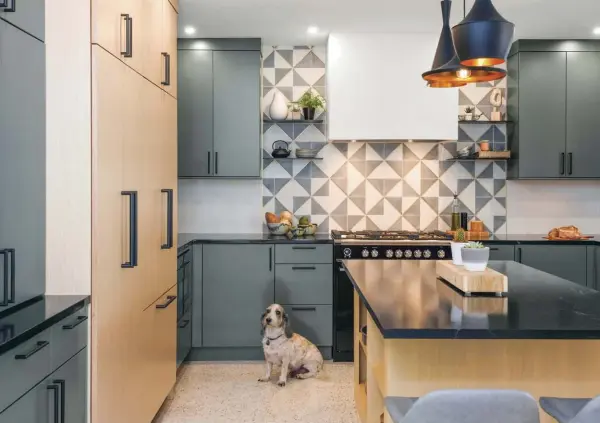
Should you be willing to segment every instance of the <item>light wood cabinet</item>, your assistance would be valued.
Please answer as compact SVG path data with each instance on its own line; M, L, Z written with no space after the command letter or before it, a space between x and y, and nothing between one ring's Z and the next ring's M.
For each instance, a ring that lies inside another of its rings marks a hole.
M167 60L163 69L163 86L166 92L177 98L177 77L178 73L177 66L177 37L178 17L177 12L168 0L163 0L163 31L162 44L163 48L162 52L169 56L163 56L163 60Z
M176 11L178 11L178 9L179 1L177 0L170 0L171 5L173 6Z

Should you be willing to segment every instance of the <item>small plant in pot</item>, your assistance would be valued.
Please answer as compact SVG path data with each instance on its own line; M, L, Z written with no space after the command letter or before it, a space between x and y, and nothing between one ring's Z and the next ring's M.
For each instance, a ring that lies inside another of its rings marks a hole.
M307 90L301 97L297 102L298 106L302 108L304 119L309 120L314 120L316 110L319 109L325 110L325 100L318 94L313 93L311 90Z
M453 264L458 265L463 265L462 255L461 252L463 247L467 245L466 240L466 233L464 229L460 228L455 232L453 241L451 243L452 256Z
M473 113L475 110L475 108L470 106L466 106L464 110L465 116L465 120L469 121L473 120Z
M469 271L483 271L486 269L489 259L490 249L479 242L468 242L462 249L462 258L465 269Z

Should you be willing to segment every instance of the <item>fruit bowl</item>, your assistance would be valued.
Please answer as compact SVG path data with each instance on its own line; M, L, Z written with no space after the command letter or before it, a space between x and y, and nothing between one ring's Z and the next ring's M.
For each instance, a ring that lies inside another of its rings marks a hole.
M290 226L287 222L281 222L279 223L267 223L267 226L271 234L277 236L281 236L285 235L289 232L291 227Z
M316 224L311 224L307 225L298 225L298 228L303 230L304 237L305 236L310 236L315 235L318 225Z

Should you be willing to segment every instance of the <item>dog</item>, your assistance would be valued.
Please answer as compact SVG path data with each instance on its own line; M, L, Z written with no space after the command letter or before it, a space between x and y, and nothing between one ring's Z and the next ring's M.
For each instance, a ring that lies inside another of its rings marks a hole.
M262 342L266 364L266 374L258 381L265 382L270 380L273 364L281 365L281 371L277 385L282 387L286 385L288 375L300 379L305 379L316 376L323 366L323 357L315 345L302 336L292 331L288 316L282 306L278 304L271 304L261 316L261 333L263 337Z

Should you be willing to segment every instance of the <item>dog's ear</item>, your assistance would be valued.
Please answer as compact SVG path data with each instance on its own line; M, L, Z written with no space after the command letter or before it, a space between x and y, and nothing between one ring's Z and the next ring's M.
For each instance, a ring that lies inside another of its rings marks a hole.
M286 338L290 338L292 337L294 333L290 323L288 315L284 311L283 316L283 325L284 331Z
M262 313L261 318L261 336L264 336L265 330L265 317L267 313L266 311Z

